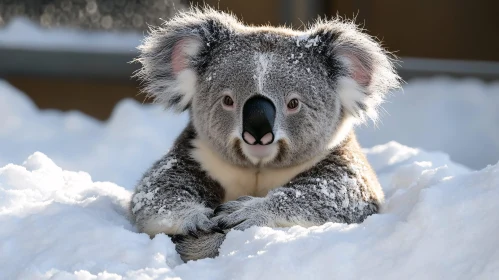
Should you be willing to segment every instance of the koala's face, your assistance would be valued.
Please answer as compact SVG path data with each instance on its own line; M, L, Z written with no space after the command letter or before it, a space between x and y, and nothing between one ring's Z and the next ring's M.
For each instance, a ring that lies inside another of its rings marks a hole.
M307 49L296 47L296 42L284 37L276 40L278 44L262 43L253 36L248 35L220 46L218 51L212 57L198 81L198 92L194 95L191 110L193 122L200 136L210 143L215 150L225 158L240 165L288 166L302 162L324 152L334 139L335 131L343 119L339 97L330 78L316 56L310 53Z
M141 47L142 53L140 62L144 65L139 74L146 83L145 90L167 106L182 110L189 109L192 121L199 138L208 143L215 152L231 163L244 166L281 167L299 164L326 152L340 143L350 130L353 123L361 121L367 116L373 116L385 92L398 85L398 76L394 73L392 64L378 44L357 29L354 24L335 21L319 23L308 31L302 32L284 29L246 27L230 16L212 11L187 13L167 23L164 28L153 31Z

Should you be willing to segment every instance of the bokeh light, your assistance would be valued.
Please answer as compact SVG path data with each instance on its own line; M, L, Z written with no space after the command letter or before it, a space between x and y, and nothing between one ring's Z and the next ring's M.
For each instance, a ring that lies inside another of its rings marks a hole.
M181 0L38 0L28 1L4 0L0 2L0 26L8 23L12 18L19 17L27 17L45 27L56 27L61 26L74 27L92 30L100 29L113 30L146 30L148 25L157 25L161 23L161 18L166 19L171 17L175 12L187 6L186 2Z

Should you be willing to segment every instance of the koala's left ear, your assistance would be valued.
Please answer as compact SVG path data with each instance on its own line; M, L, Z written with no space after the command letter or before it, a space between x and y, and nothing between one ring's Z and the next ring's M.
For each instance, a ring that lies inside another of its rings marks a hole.
M164 105L168 108L174 108L180 112L188 108L197 89L198 76L209 61L211 52L219 45L230 38L234 32L234 28L239 28L240 24L235 18L227 14L207 8L202 10L196 9L181 13L158 28L152 29L140 47L140 57L135 60L142 64L142 68L134 75L141 80L143 85L142 89L149 97L153 97L155 101Z
M334 79L336 91L340 98L345 113L352 115L359 122L363 122L368 117L376 121L377 115L377 107L382 101L386 93L392 89L398 88L400 84L400 78L396 73L390 55L373 38L362 32L354 23L337 19L329 21L320 21L308 31L308 39L303 42L307 47L316 47L324 58L325 63L330 78Z

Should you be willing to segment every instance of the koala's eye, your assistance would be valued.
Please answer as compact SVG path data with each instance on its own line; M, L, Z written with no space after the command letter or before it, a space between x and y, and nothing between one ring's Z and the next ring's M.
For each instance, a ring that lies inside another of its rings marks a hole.
M294 110L298 108L299 104L299 100L295 98L292 99L288 102L287 107L290 110Z
M230 96L226 95L225 95L222 100L223 104L224 105L228 107L232 107L234 105L234 101L233 100Z

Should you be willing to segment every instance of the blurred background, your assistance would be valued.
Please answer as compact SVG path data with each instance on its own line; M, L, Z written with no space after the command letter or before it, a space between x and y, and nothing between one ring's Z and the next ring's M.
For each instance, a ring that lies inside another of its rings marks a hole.
M381 122L375 125L371 123L357 129L362 146L368 147L393 141L409 146L447 153L454 161L477 170L499 160L499 22L496 14L499 9L499 2L491 0L463 1L459 0L383 1L355 0L263 0L241 1L218 0L212 1L158 0L0 0L0 78L2 82L0 90L0 166L9 162L24 160L26 156L37 150L47 153L61 164L78 169L99 169L95 159L101 159L102 164L110 165L116 156L109 151L113 145L124 162L139 161L121 170L140 169L159 156L156 150L166 150L183 125L171 126L166 123L184 124L186 118L169 115L152 126L146 115L131 107L149 102L138 94L138 81L129 78L139 65L129 63L137 54L135 47L139 45L149 25L157 25L190 5L209 5L217 9L232 12L248 24L285 25L300 29L319 16L328 17L339 15L356 21L400 58L399 73L406 82L404 90L393 93L384 107ZM91 133L109 134L110 128L91 132L84 126L111 127L115 121L115 130L126 131L131 135L118 134L110 138L84 137ZM113 180L127 184L121 172L114 177L97 175L98 179ZM131 149L126 139L140 143ZM138 159L137 155L144 154L151 149L149 157ZM150 134L136 130L147 126ZM153 137L160 138L151 145Z

